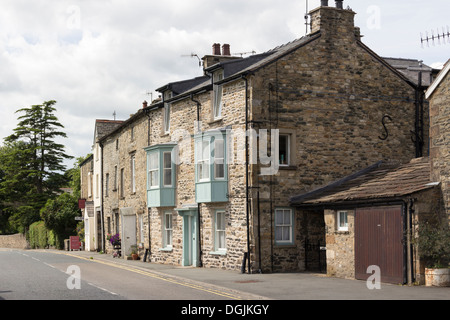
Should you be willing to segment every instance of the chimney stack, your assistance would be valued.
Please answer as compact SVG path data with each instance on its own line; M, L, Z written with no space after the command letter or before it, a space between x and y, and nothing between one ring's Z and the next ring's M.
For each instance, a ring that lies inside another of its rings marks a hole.
M220 45L219 43L215 43L214 45L213 43L212 51L212 55L219 55L220 57L221 53Z
M225 56L231 56L230 47L230 45L228 44L224 44L222 47L222 55Z
M336 0L336 8L339 9L343 9L343 0Z
M321 6L328 6L328 0L321 0Z

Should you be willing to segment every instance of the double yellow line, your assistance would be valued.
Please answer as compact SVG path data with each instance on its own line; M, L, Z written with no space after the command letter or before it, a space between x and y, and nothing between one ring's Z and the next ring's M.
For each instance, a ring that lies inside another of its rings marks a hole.
M177 280L173 278L168 277L159 275L150 271L146 271L128 266L123 265L99 260L82 257L75 255L63 252L57 254L62 254L74 257L80 259L84 260L98 263L117 268L125 270L146 276L156 279L186 287L206 292L213 294L230 299L237 300L243 300L243 297L238 296L234 293L230 293L222 291L217 289L211 288L204 286Z

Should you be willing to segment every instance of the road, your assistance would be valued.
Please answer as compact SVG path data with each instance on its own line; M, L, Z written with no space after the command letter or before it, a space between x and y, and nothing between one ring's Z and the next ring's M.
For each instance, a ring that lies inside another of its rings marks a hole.
M143 300L233 300L237 298L234 292L186 282L168 277L163 277L157 274L136 268L111 264L63 254L34 251L28 251L0 249L0 300Z

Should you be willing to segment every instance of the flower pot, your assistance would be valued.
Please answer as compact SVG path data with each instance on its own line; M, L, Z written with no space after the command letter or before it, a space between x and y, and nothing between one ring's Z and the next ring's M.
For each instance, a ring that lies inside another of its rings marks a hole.
M428 286L446 287L450 287L450 268L425 268L425 285Z
M132 255L132 260L138 260L139 259L139 255L137 254L132 254L131 257Z

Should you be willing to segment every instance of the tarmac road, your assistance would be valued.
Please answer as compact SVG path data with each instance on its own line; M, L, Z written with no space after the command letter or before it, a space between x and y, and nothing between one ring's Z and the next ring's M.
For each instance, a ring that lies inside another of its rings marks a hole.
M135 299L158 300L226 300L233 301L251 300L255 301L274 300L450 300L450 288L443 288L419 286L403 286L382 283L380 289L369 289L365 281L334 278L319 274L305 273L271 274L242 274L236 271L202 268L190 268L114 258L110 255L81 251L31 250L18 250L0 249L0 299L91 299ZM70 275L66 273L69 265L78 265L81 271L81 290L68 290L66 283Z

